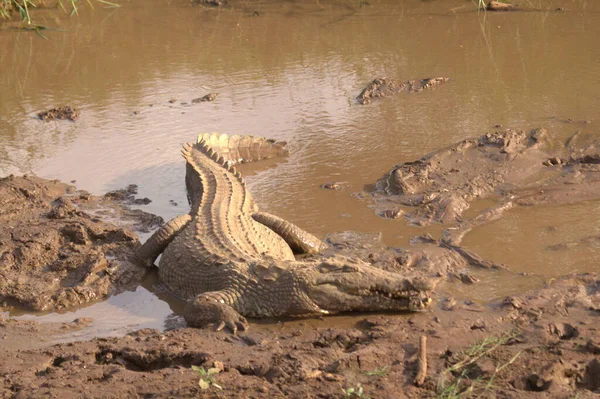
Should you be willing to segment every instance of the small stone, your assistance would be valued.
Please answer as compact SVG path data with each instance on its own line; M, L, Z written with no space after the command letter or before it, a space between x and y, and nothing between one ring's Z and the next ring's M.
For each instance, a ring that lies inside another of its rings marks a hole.
M207 102L212 101L217 97L218 93L210 93L206 95L205 96L193 99L192 102L194 104L202 102Z
M460 273L459 276L460 276L460 280L465 284L472 284L479 281L478 279L469 274L465 273Z
M520 309L522 308L522 304L521 300L517 297L505 297L503 301L503 306L510 306L514 308L515 309Z
M480 319L477 319L470 327L471 330L484 330L486 329L486 325L484 321Z
M454 309L457 303L455 299L453 297L449 296L442 302L442 309L448 311L450 311Z
M313 370L309 372L308 371L306 375L307 379L312 379L320 377L323 373L321 370Z
M213 364L212 368L218 369L219 371L223 371L225 369L224 364L223 362L219 361L214 361Z
M339 182L335 182L331 181L330 182L326 182L321 185L320 187L324 189L335 190L340 190L343 188L343 184Z
M391 209L389 209L378 212L378 216L379 216L385 219L397 219L403 215L404 213L401 209L395 208Z
M326 381L335 382L343 381L344 379L344 377L340 375L329 373L325 373L324 372L323 377Z

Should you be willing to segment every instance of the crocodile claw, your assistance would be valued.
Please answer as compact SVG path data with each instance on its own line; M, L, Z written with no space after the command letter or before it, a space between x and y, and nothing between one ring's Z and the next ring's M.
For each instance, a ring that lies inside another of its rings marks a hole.
M247 320L230 306L224 303L216 302L202 296L199 296L189 301L184 310L184 317L189 326L194 327L205 327L213 324L215 331L220 331L226 328L234 334L239 330L246 331L249 327Z
M222 321L215 323L215 331L222 331L225 327L231 331L236 336L238 329L242 331L246 331L249 327L248 323L244 317L239 315L239 321L226 320L228 321Z

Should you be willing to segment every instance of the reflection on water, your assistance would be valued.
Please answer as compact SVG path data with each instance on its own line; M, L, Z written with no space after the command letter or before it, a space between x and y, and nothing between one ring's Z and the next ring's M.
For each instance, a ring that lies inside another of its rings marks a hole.
M598 120L600 75L600 2L570 1L565 12L501 13L476 13L465 0L437 2L380 0L360 8L358 1L283 2L279 1L233 2L232 8L216 9L190 6L188 1L154 2L131 0L118 9L80 7L80 17L72 18L50 9L35 13L38 23L57 28L47 33L48 42L29 32L0 31L0 174L29 172L66 181L76 180L78 187L98 194L133 183L139 184L139 194L154 199L145 209L167 219L187 211L179 146L203 131L262 135L290 142L291 155L279 165L248 177L249 186L262 208L290 220L321 236L340 230L382 231L388 244L407 245L409 236L423 232L400 221L382 220L350 193L373 183L396 163L412 160L448 144L483 133L495 124L525 128L543 125L559 138L567 138L578 129L595 135ZM517 271L532 271L544 275L558 274L570 255L547 255L543 245L528 245L521 238L540 230L539 218L528 219L529 211L516 210L506 219L482 228L468 245L490 258L505 262ZM392 98L361 107L352 101L366 83L380 75L401 80L444 75L452 80L437 90ZM136 325L161 325L169 307L142 289L78 311L116 314L114 308L141 318ZM37 111L68 104L82 109L79 121L42 123L34 117ZM339 192L319 189L320 184L330 180L347 182L350 188ZM578 270L597 269L588 253L576 256ZM562 211L548 212L549 224L562 225L570 220ZM502 295L506 280L496 274L485 281L498 288L491 295ZM191 104L191 100L212 91L220 94L214 102ZM566 118L593 121L585 126L561 123ZM565 2L544 1L543 7L553 10ZM581 218L584 208L568 215Z

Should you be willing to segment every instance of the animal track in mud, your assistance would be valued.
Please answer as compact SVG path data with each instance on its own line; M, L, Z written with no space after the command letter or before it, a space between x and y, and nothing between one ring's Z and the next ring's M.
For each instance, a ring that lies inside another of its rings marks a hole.
M188 368L193 365L200 366L205 364L208 360L210 355L204 352L196 351L163 351L154 349L148 350L138 350L129 348L125 348L121 350L106 348L101 348L101 350L95 354L97 364L117 364L122 366L131 371L143 372L174 367L178 366Z

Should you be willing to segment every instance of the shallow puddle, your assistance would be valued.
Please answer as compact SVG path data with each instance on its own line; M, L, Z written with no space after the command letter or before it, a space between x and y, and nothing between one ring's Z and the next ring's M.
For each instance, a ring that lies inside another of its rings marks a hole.
M485 258L507 265L512 272L530 274L549 278L571 273L598 272L600 261L600 226L597 222L600 218L600 202L595 201L561 206L519 207L507 211L503 218L480 227L465 236L462 245L476 252Z
M406 247L410 236L427 232L398 220L382 220L368 207L369 203L350 194L370 187L395 164L414 159L465 138L478 136L497 124L520 128L544 126L555 136L564 140L577 130L596 135L600 105L600 3L581 0L529 2L550 12L477 13L471 1L370 1L370 6L358 1L285 1L231 2L234 6L222 9L191 6L188 1L154 2L131 0L118 9L80 7L80 16L71 18L55 10L36 11L37 23L57 29L45 31L47 41L30 32L0 29L0 175L32 172L46 178L57 178L98 194L134 183L139 185L139 195L154 200L142 208L168 219L187 211L180 146L202 132L261 135L289 142L291 155L277 164L244 167L250 189L262 208L296 223L321 237L333 231L381 231L387 244ZM482 283L459 290L483 302L540 285L541 277L524 279L518 273L530 273L546 278L572 271L598 270L597 247L574 246L564 251L547 251L546 246L595 233L599 214L597 202L557 208L518 208L499 221L477 229L465 238L464 245L485 257L505 263L516 273L482 273ZM131 326L163 327L167 318L180 303L161 299L154 283L68 314L39 316L43 320L95 316L96 335L123 333ZM372 78L384 76L401 80L440 76L451 77L451 81L436 90L384 99L366 106L357 105L353 99ZM43 122L34 117L38 111L68 104L82 110L77 122ZM332 191L319 188L326 181L345 182L345 190ZM192 100L213 91L219 94L214 101L192 104ZM439 238L440 226L427 230Z

